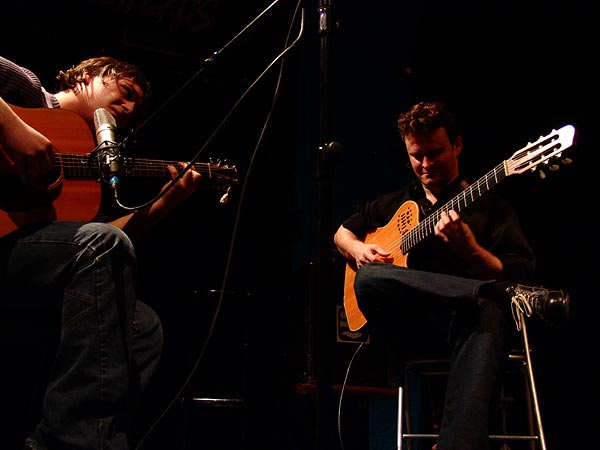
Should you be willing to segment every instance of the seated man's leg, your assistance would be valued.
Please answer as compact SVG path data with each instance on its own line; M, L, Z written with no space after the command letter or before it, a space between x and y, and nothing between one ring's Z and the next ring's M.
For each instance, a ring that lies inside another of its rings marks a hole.
M484 285L493 285L494 281L485 281L459 277L443 274L419 271L386 263L370 263L363 266L357 271L354 284L355 291L358 301L376 299L383 297L398 297L409 289L424 295L430 295L435 296L451 305L456 304L469 304L476 305L479 291Z
M451 449L480 450L489 449L489 428L490 406L497 394L503 363L506 359L510 340L514 332L507 308L493 301L481 299L477 309L465 308L457 309L452 327L450 368L444 405L444 413L438 443L438 450Z
M134 249L128 237L120 230L110 225L99 223L80 224L70 223L55 223L16 239L7 266L6 281L12 300L33 310L46 307L44 301L58 302L62 319L62 327L57 351L42 405L42 419L32 434L29 442L33 448L70 448L93 449L101 448L128 449L127 434L129 430L133 402L131 398L132 362L133 321L136 304L136 287L137 269Z
M163 345L162 325L156 313L149 306L138 300L136 307L134 317L133 346L132 351L133 355L133 359L138 377L138 382L142 392L146 389L154 372L155 372L159 362Z

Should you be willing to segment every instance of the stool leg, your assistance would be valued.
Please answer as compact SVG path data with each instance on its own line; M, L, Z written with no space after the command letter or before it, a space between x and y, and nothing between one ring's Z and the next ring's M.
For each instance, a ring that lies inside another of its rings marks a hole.
M520 320L522 325L521 332L527 368L527 374L533 403L535 419L538 432L538 436L541 450L546 450L546 446L543 428L538 400L536 387L534 377L529 345L525 318L522 312L519 310Z
M403 388L399 386L398 391L398 413L397 418L398 416L397 423L397 450L402 450L403 446L403 420L404 416L403 411Z

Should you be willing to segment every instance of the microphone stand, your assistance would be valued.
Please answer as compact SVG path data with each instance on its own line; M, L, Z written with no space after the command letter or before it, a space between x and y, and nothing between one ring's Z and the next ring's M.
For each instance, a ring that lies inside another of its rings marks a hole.
M214 65L217 61L217 57L229 47L233 45L246 31L251 29L255 23L259 21L271 8L279 2L279 0L273 0L265 9L241 30L220 49L215 51L207 58L203 61L204 65L189 79L181 86L169 97L151 114L138 126L133 130L129 134L122 142L123 147L129 140L135 140L135 136L165 107L172 101L190 84L210 65Z
M332 276L333 239L332 216L332 190L335 156L341 149L341 144L329 140L329 68L330 38L332 21L330 0L319 0L320 72L320 143L316 169L317 181L317 252L315 290L313 297L313 309L315 317L315 346L314 350L316 383L316 424L315 437L317 450L329 450L333 448L333 431L335 427L333 403L331 362L335 339L335 304L333 300L331 280Z

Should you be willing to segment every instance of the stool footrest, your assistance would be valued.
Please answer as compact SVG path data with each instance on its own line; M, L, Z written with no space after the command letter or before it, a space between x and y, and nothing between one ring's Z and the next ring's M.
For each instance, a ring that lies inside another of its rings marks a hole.
M488 439L495 440L515 440L532 441L536 441L540 438L538 436L526 435L490 435ZM416 433L406 433L402 435L402 439L437 439L439 434Z

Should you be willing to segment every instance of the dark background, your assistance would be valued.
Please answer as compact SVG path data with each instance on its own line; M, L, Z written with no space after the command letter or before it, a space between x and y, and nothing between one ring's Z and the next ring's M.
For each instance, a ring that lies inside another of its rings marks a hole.
M570 122L579 132L579 144L567 152L573 162L543 179L532 173L511 177L497 187L517 209L524 229L538 255L540 283L569 290L572 296L572 317L566 328L554 330L532 321L530 329L542 412L549 450L590 446L592 423L588 410L596 405L597 393L590 368L597 341L594 333L596 314L593 259L597 246L592 217L597 139L595 133L597 98L593 16L574 2L527 6L505 3L476 8L466 2L439 3L399 2L331 2L330 32L318 34L318 2L304 1L304 33L300 43L286 55L278 90L278 62L253 86L254 81L284 48L287 33L298 35L298 19L291 25L294 1L179 0L173 1L25 1L2 5L1 54L36 72L50 91L57 72L90 56L109 54L138 63L151 79L154 91L153 117L136 134L135 154L167 159L226 161L238 167L240 183L231 193L229 203L221 206L210 184L186 202L139 246L143 298L161 314L165 329L165 353L137 428L140 437L174 397L177 401L144 442L143 448L193 448L211 433L214 448L239 445L240 429L247 448L302 448L304 439L310 443L312 404L299 402L292 385L314 378L315 303L341 303L337 288L331 298L314 291L314 274L321 238L328 244L330 233L357 203L402 186L411 178L395 126L396 116L418 100L439 99L451 102L463 119L465 140L462 171L476 179L535 139ZM246 410L200 406L189 399L203 395L246 399ZM191 382L179 392L203 348L221 292L225 292L213 336ZM339 381L348 362L348 349L332 342L331 368L335 382ZM332 159L332 171L318 171L322 143L336 141L341 149ZM379 367L357 368L356 376L368 383L378 381ZM333 285L341 287L341 272L334 270ZM139 197L122 190L125 200ZM240 34L264 10L264 15Z

